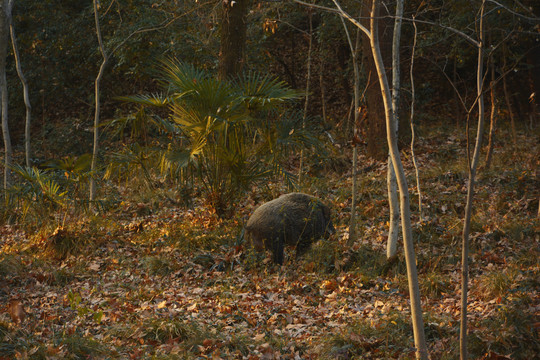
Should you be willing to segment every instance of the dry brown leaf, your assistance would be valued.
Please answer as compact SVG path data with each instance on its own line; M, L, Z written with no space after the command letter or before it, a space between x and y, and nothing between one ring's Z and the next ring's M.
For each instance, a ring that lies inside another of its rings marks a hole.
M12 300L8 305L8 312L10 315L11 319L15 324L19 324L23 322L25 320L26 316L26 312L20 300Z

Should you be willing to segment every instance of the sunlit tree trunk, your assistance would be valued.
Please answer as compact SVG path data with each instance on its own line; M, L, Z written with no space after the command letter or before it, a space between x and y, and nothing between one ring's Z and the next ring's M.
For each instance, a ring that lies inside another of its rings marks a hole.
M487 170L490 168L492 160L494 143L494 138L496 127L497 120L496 93L496 89L495 72L495 68L492 61L490 70L491 74L490 93L491 108L490 115L490 128L488 136L488 143L486 156L485 161L485 169Z
M470 227L476 170L479 162L484 126L483 72L483 56L484 39L483 20L485 4L484 0L481 6L479 25L478 54L477 73L477 91L478 113L478 120L476 140L472 161L470 160L469 149L469 142L467 142L468 169L469 177L467 192L467 197L462 238L462 266L461 273L462 277L461 290L461 308L460 331L460 359L465 360L468 358L467 339L467 305L469 273L468 263L469 251L469 239ZM469 115L466 120L469 122Z
M415 95L414 73L413 72L414 66L414 62L417 39L417 28L414 16L413 18L414 36L411 56L410 71L411 94L410 117L411 141L410 150L411 148L411 156L415 170L418 198L418 207L419 219L421 223L423 220L422 193L421 190L419 172L419 168L416 159L414 148L416 133L415 134L414 117Z
M412 236L412 230L410 214L410 208L408 187L398 148L395 123L393 121L393 112L391 99L388 82L381 55L378 40L378 33L377 20L379 12L380 0L374 0L371 12L370 29L371 32L370 41L380 83L384 106L387 132L387 140L394 170L396 174L400 199L400 205L404 247L407 271L413 328L415 346L417 359L429 359L425 338L418 279L415 255Z
M94 131L93 152L91 167L92 175L90 179L90 201L93 202L96 196L96 187L95 178L97 175L97 164L99 153L99 137L100 115L100 85L108 60L108 56L105 49L102 38L99 19L98 4L97 0L93 1L96 32L98 40L99 48L103 58L98 74L95 81L95 95Z
M221 34L218 71L218 75L220 79L225 79L238 74L242 71L245 63L245 50L247 22L246 20L248 7L250 0L222 0L222 9Z
M10 22L10 32L13 51L16 65L16 69L19 77L21 81L23 88L23 96L26 110L25 131L24 143L25 147L25 158L26 166L29 167L31 166L31 111L32 111L29 94L28 84L26 78L23 73L16 38L14 26Z
M393 120L397 137L399 121L400 76L400 47L401 29L403 10L403 0L398 0L396 4L396 17L394 27L392 46L392 98ZM399 219L400 217L396 175L393 168L392 158L389 153L388 158L387 183L390 215L389 228L389 232L387 242L387 259L391 259L396 256L399 231Z
M427 345L425 339L418 279L412 235L412 229L410 215L410 208L408 187L397 143L397 133L395 125L393 121L393 112L391 98L388 83L378 42L378 34L377 19L379 12L380 0L375 0L372 5L370 27L371 32L370 41L383 96L383 101L385 109L385 113L387 133L387 139L394 170L396 174L400 198L400 205L404 245L410 297L413 328L417 359L428 359Z
M3 0L0 4L0 83L1 103L2 125L2 130L4 145L4 189L6 190L9 186L11 182L11 177L12 151L11 140L9 131L8 116L8 93L6 75L6 63L9 40L9 26L11 19L11 14L12 2L7 0Z

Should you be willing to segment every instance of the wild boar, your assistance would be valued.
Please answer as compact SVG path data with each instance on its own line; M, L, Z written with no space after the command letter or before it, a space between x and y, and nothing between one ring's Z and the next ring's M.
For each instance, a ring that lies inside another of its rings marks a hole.
M266 249L271 251L273 255L273 261L278 264L282 264L284 259L284 245L296 246L296 257L305 253L310 247L312 243L322 238L326 238L335 231L330 216L330 209L317 198L303 193L288 193L262 205L255 210L249 219L245 227L246 240L250 241L257 252Z

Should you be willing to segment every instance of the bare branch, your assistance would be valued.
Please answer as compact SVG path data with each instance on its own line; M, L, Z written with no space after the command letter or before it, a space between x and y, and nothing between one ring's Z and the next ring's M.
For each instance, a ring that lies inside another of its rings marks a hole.
M420 23L432 25L441 27L442 28L450 31L458 35L466 40L474 46L479 48L479 42L463 32L454 28L438 23L425 20L413 19L415 20L408 18L402 18L402 20L408 21L410 22L415 21L416 23ZM395 16L391 16L389 17L395 18Z
M194 8L189 11L174 17L172 19L168 19L164 21L160 24L154 27L145 28L141 28L131 33L110 52L110 55L112 55L120 48L131 38L136 35L143 33L157 31L168 27L177 20L190 14L209 4L213 3L213 1L209 1L199 5L199 6Z
M504 9L513 15L531 21L536 22L540 22L540 18L538 17L531 17L518 13L498 2L494 0L487 0L487 2L490 2ZM530 10L526 8L526 7L517 1L516 1L522 8L528 11Z
M323 6L312 4L299 0L292 0L292 1L301 5L318 9L330 12L335 13L345 18L351 22L360 29L368 36L370 36L370 31L364 26L341 8L337 2L333 0L337 7L337 9L335 9Z

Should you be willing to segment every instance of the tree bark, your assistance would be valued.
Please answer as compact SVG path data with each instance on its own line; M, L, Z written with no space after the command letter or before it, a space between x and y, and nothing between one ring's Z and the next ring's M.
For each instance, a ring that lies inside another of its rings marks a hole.
M313 32L312 9L310 8L308 9L309 23L309 40L308 47L307 70L306 79L304 111L303 114L302 127L305 128L305 123L307 115L309 104L309 96L311 81L312 50L313 38ZM298 185L302 186L303 177L304 157L304 150L302 147L300 154L300 158L298 174Z
M503 43L503 67L502 71L504 75L502 80L503 82L503 90L507 107L508 113L509 113L511 129L514 148L518 147L517 146L517 136L515 122L515 114L512 106L510 94L508 89L507 80L507 76L508 76L507 72L506 61L508 54L507 48L505 43Z
M354 120L352 146L353 146L352 173L352 187L351 214L349 226L349 236L348 245L352 246L357 239L356 224L356 204L357 182L357 145L359 139L357 139L357 127L359 122L360 112L360 72L358 64L358 55L360 44L360 30L357 31L355 45L354 45L345 21L343 17L340 18L342 22L352 56L353 68L354 73L353 88L354 95L353 104ZM337 5L336 1L333 2Z
M368 116L367 117L367 155L372 158L379 160L386 160L388 155L388 145L384 140L386 136L385 117L384 105L380 102L381 96L379 78L375 76L369 76L369 74L376 74L377 70L371 52L371 45L369 39L365 37L363 39L363 49L362 54L365 57L363 61L366 73L368 78L373 79L367 88L366 95ZM382 33L380 44L382 57L385 64L391 63L391 41L392 31L387 19L378 21L378 26ZM364 26L369 27L369 6L363 5L362 18L364 18Z
M460 343L460 359L465 360L468 358L467 339L467 304L468 290L469 270L468 266L469 248L469 238L472 209L476 171L480 155L484 125L484 110L483 87L483 53L484 39L483 20L485 5L485 0L483 0L481 6L479 28L478 51L477 78L478 123L476 141L472 161L470 161L469 154L469 143L467 140L467 152L469 168L468 171L469 175L463 232L462 235L462 266L461 273L462 277L461 290L461 300ZM466 120L469 121L469 115Z
M374 0L370 15L370 27L371 33L370 40L371 48L378 76L380 80L380 85L385 112L387 140L394 169L396 174L400 197L400 205L404 246L408 280L414 338L417 359L428 360L428 353L425 338L418 279L412 235L412 229L410 215L409 193L406 179L398 148L395 123L393 121L393 112L391 99L388 82L379 45L377 20L379 12L380 0Z
M21 81L23 88L23 96L26 110L25 131L24 143L25 149L25 158L26 166L29 167L32 165L31 162L31 113L32 109L30 101L29 94L28 84L26 78L23 73L17 44L14 26L10 22L10 32L13 51L16 65L16 69L19 77Z
M411 92L410 120L411 138L411 156L415 170L416 181L417 185L418 199L418 207L419 219L421 223L423 220L422 195L419 174L419 168L417 163L414 149L415 137L416 137L414 123L414 113L415 97L414 72L413 74L415 52L417 40L417 28L414 16L413 15L413 19L414 35L411 56L410 72Z
M5 0L0 3L0 83L1 103L2 125L2 130L4 145L4 190L7 190L11 183L12 148L9 130L8 115L8 92L6 76L6 65L9 37L9 26L11 18L11 10L12 2Z
M490 70L491 74L490 93L491 108L490 117L490 128L488 136L488 143L486 156L485 161L485 169L489 170L492 161L494 141L494 137L496 129L497 118L496 114L497 110L496 105L496 89L495 72L495 68L492 61Z
M396 18L394 24L394 28L392 44L392 98L393 120L396 131L396 137L398 136L399 116L400 82L400 47L401 29L403 10L403 0L398 0L396 4ZM400 216L399 207L399 202L397 190L397 182L390 154L388 154L387 182L390 216L388 240L387 241L387 259L391 259L395 257L397 252L397 245L399 234L399 220Z
M95 81L95 102L94 125L94 130L93 153L91 167L92 176L90 178L90 194L89 198L91 202L95 201L96 195L96 186L95 179L97 171L97 164L99 153L99 137L100 115L100 83L104 73L104 71L108 61L108 56L105 50L101 33L97 0L93 0L95 22L96 28L96 33L98 40L99 48L103 58L98 74Z
M221 37L219 58L218 73L219 78L223 80L238 75L242 70L245 63L245 50L247 22L246 18L249 0L222 0L222 10Z

